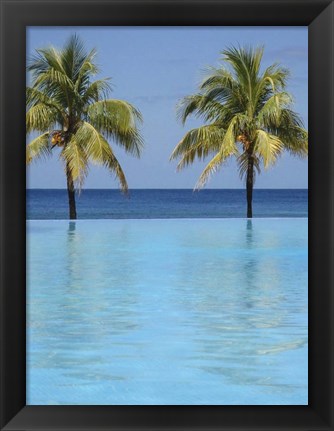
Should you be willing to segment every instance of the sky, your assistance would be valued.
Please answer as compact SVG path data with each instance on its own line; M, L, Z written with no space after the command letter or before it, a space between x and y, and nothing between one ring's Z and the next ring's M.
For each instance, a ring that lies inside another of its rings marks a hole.
M93 79L110 76L113 92L109 97L128 101L141 111L144 119L141 131L145 144L140 160L126 153L121 148L111 141L113 149L124 170L130 188L193 188L199 176L209 159L204 162L197 161L180 172L176 171L177 161L168 161L172 150L188 130L204 123L198 119L190 118L184 126L176 119L176 104L185 96L196 93L208 66L221 66L221 51L231 46L264 46L263 69L276 61L291 71L288 89L294 97L294 110L299 113L307 129L308 119L308 27L27 27L27 60L33 55L36 49L53 45L60 49L72 33L79 35L88 49L97 48L96 60L102 72ZM308 188L308 162L284 153L274 166L257 176L255 188ZM66 179L63 166L56 151L51 159L33 162L27 169L27 188L66 188ZM206 188L244 188L244 182L239 178L237 166L234 160L230 159L211 178ZM83 188L118 188L118 183L112 175L102 167L91 165Z

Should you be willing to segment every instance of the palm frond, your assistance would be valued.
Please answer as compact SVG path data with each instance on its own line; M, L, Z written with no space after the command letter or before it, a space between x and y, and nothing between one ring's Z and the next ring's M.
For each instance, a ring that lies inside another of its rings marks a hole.
M177 115L178 119L183 123L181 124L185 124L187 117L193 113L197 113L198 116L201 115L201 107L203 103L203 98L205 97L201 94L198 94L194 95L185 97L178 102L177 107Z
M210 73L203 81L200 85L200 89L202 90L204 95L209 98L223 103L233 96L238 85L233 76L227 69L221 68L207 68Z
M99 70L97 66L94 62L95 57L97 52L96 49L92 49L86 56L78 72L78 76L75 82L75 90L80 94L89 86L90 82L90 77L97 74Z
M245 114L236 114L231 120L227 129L222 143L222 147L227 151L232 154L237 155L238 151L236 144L238 134L240 130L244 129L247 124L248 118Z
M211 91L217 87L224 88L231 90L233 86L237 84L233 76L230 71L223 67L219 68L211 67L206 68L207 75L199 86L201 90Z
M284 143L284 148L292 154L303 158L308 155L308 133L305 129L302 121L298 114L290 109L283 109L281 115L281 120L279 125L268 124L267 128L269 132L277 136Z
M26 149L26 163L27 165L31 163L33 159L34 160L42 158L46 158L50 156L52 154L51 149L49 143L50 134L51 133L47 132L32 140L27 146Z
M177 116L183 125L184 124L189 115L194 113L196 117L202 117L206 121L218 121L227 123L231 117L231 112L223 105L219 102L205 95L197 94L192 96L188 96L184 98L178 103L177 108Z
M143 141L137 128L137 123L143 121L140 112L129 103L122 100L108 99L91 104L88 109L88 121L100 132L111 138L128 152L138 157L140 156L143 145Z
M45 73L52 68L53 69L65 74L65 71L62 64L60 52L53 47L48 47L50 48L39 49L36 51L36 55L32 56L30 60L28 60L27 70L32 72L33 77L34 82L40 75Z
M74 138L78 145L85 153L87 158L98 164L105 166L110 171L115 174L119 182L121 188L125 193L128 189L127 182L123 171L107 140L90 124L85 121L79 128L74 136Z
M216 125L210 125L190 130L182 139L175 148L170 157L170 161L181 156L182 157L178 165L178 171L194 161L195 157L199 159L203 159L213 152L218 152L224 139L225 131Z
M269 98L264 104L260 110L257 116L257 120L262 127L267 127L270 125L278 126L280 124L282 111L288 107L292 103L292 99L291 95L286 92L282 92L280 93L276 93Z
M262 79L264 83L269 83L272 88L273 92L279 92L285 89L287 84L287 81L290 75L290 74L289 70L283 67L276 63L274 63L274 64L268 67L267 67L262 76Z
M85 179L88 173L88 160L87 155L74 136L73 136L69 143L65 146L60 155L60 157L64 160L66 168L70 173L74 183L78 191L80 191L83 185Z
M72 82L76 82L81 69L87 57L87 53L84 44L77 34L74 34L70 36L60 54L61 58L61 63L65 73L70 79Z
M257 80L259 72L260 66L264 51L264 47L262 46L254 48L250 46L242 47L237 47L233 46L229 48L222 51L223 57L224 55L224 60L228 62L238 77L240 82L245 79L248 84Z
M72 80L68 76L62 72L53 68L49 68L48 70L38 75L34 82L34 88L41 90L45 90L50 93L54 92L56 90L65 88L69 90L74 91L74 84Z
M284 148L284 145L280 139L276 136L270 134L263 130L256 130L256 136L254 150L255 154L262 158L265 169L271 164L271 165L275 163L282 152Z
M248 115L251 117L255 111L258 98L257 92L257 88L259 81L259 73L261 61L263 56L264 48L260 47L255 48L249 47L242 48L232 47L221 52L224 56L224 60L228 62L233 70L236 80L240 87L239 92L242 96L243 100L242 102Z
M194 189L202 188L206 183L211 175L216 172L218 168L225 160L233 155L236 156L238 155L238 150L236 146L236 138L235 136L236 132L235 127L237 123L242 119L237 115L231 121L228 128L225 133L221 144L219 152L215 155L205 168L202 173Z
M57 111L59 115L65 119L66 118L66 114L63 109L63 107L59 104L58 104L56 100L51 97L50 97L44 93L43 92L31 87L26 87L26 105L28 109L38 104L42 104L52 109Z
M26 116L26 133L29 133L33 131L38 131L43 132L54 127L57 123L59 116L57 110L51 107L49 107L42 103L33 106L27 111Z
M204 187L207 182L212 174L216 172L220 166L227 157L221 152L219 152L212 158L203 171L200 176L195 186L195 190L198 190Z
M87 101L82 99L82 95L90 85L90 76L97 73L98 69L93 61L97 51L93 50L87 53L82 42L77 35L72 35L62 50L57 50L53 47L45 49L38 50L37 54L28 65L28 70L32 71L33 75L33 88L40 91L55 101L72 116L77 116L77 113L83 108Z
M111 90L111 87L109 82L110 78L102 78L104 79L100 79L88 84L82 93L82 98L83 104L84 106L94 102L97 102L102 99L106 99L108 95Z

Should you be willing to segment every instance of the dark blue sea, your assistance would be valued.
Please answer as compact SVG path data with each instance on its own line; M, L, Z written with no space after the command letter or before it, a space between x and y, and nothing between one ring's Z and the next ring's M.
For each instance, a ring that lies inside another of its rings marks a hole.
M111 219L174 218L242 218L246 216L246 190L224 189L207 189L195 192L190 189L135 189L130 191L128 195L122 194L119 190L101 189L86 189L77 198L77 214L79 219ZM253 217L308 217L308 189L255 189L253 196ZM27 219L68 219L68 206L67 191L58 189L29 189L27 193Z

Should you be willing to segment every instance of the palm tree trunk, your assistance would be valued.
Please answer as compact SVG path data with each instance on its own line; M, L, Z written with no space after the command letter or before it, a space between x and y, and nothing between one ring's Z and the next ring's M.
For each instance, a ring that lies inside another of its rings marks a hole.
M252 156L250 155L248 159L247 176L246 182L247 200L247 218L252 218L252 197L253 193L254 177L254 161Z
M67 187L69 203L69 215L70 219L77 219L76 207L75 196L75 192L74 185L71 173L69 168L67 165L66 169L67 181Z

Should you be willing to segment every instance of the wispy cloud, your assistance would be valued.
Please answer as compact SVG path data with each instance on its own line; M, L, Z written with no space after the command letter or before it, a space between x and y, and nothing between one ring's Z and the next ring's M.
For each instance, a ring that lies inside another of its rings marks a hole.
M183 97L184 97L184 94L161 94L159 95L151 95L149 96L145 95L141 95L135 96L132 98L135 102L136 101L153 104L151 103L157 103L163 101L171 101L169 100L177 101Z
M290 47L275 49L267 49L267 53L266 51L267 56L278 58L281 57L288 57L298 59L307 59L308 55L308 52L306 48L301 46L288 46Z

